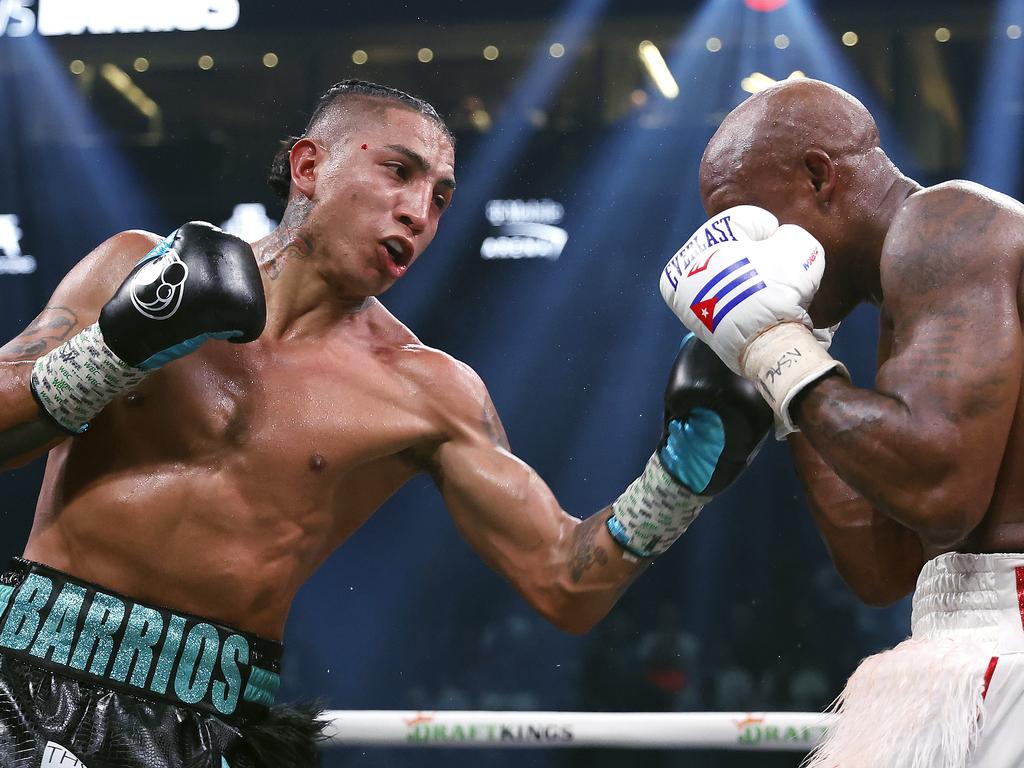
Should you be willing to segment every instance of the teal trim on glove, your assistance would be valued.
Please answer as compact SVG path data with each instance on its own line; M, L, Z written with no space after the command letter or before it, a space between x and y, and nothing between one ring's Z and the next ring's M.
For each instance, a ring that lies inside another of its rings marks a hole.
M207 341L212 339L225 340L242 336L242 331L234 330L201 334L159 352L138 364L138 368L148 371L159 368L168 363L192 353Z
M673 420L668 423L668 439L658 453L665 469L677 480L693 492L699 494L708 487L725 446L725 434L722 419L714 411L704 408L694 408L688 415L686 421Z

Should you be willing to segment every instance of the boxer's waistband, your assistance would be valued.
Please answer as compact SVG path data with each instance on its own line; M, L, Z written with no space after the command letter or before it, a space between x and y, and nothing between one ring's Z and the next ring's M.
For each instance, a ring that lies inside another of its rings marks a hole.
M942 634L955 636L961 633L977 640L992 641L1000 653L1024 653L1024 553L972 554L946 553L927 562L920 573L913 601L912 630L914 637Z
M14 558L8 571L0 576L0 655L11 656L71 678L135 696L191 708L239 725L260 720L273 702L280 680L281 644L203 618L157 606L144 604L38 563Z

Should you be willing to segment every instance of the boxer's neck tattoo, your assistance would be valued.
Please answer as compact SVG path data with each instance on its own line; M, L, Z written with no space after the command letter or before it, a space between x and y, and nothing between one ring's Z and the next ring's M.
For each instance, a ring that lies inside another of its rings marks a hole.
M267 273L271 280L276 280L283 271L289 261L295 259L303 260L313 252L313 240L306 235L299 232L297 228L293 229L282 226L264 245L261 251L260 263L266 267Z
M599 513L591 516L580 523L576 529L576 535L571 554L570 563L570 575L574 583L579 583L583 577L584 573L596 564L603 566L607 564L609 559L606 550L594 542L599 530L604 529L606 514Z
M79 323L79 318L73 310L66 306L47 306L19 336L0 349L0 356L10 356L15 357L30 356L34 359L67 340Z
M313 241L308 234L302 232L301 228L307 218L311 205L309 199L296 200L289 204L278 227L261 246L258 260L261 266L265 266L269 278L274 281L279 277L290 260L307 258L313 251Z

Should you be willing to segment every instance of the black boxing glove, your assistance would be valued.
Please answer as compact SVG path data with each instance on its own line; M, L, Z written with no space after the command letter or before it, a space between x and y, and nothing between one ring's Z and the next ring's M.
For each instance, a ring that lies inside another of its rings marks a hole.
M672 368L665 394L665 426L661 442L642 473L612 505L612 512L606 523L609 533L623 548L628 557L649 558L664 551L690 526L704 504L734 481L752 459L764 441L773 423L772 411L751 383L731 372L709 348L690 334L683 342Z
M100 312L99 326L108 347L125 363L144 370L152 370L189 353L211 338L226 339L239 343L255 340L262 332L267 317L261 277L252 249L245 241L204 222L188 222L140 261Z
M662 463L673 476L695 493L715 496L733 482L752 460L763 443L773 423L772 411L751 382L733 373L708 346L691 334L684 341L671 370L665 393L665 428L659 450Z
M251 248L246 242L204 222L188 222L143 257L101 311L99 321L36 361L31 376L31 390L45 412L70 433L84 432L90 420L116 396L136 386L148 372L192 352L212 337L245 343L259 337L266 322L266 308L260 272Z

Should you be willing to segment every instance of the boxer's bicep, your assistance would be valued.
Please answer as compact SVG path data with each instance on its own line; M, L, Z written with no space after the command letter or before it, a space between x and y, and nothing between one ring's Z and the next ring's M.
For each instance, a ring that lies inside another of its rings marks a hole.
M805 490L811 515L838 573L853 592L865 603L875 606L889 605L912 591L924 561L920 539L913 531L877 511L873 504L843 481L814 448L804 435L798 433L788 438L798 475Z
M474 395L449 399L446 405L453 428L449 438L438 445L429 461L432 475L462 536L487 564L511 583L543 617L569 632L584 631L606 614L625 588L647 565L623 559L621 549L611 538L604 526L610 510L606 509L582 521L566 513L548 486L532 468L509 452L504 430L481 382L472 374Z
M1024 358L1016 298L1016 280L1004 272L1006 265L961 238L939 241L933 236L920 236L900 254L899 267L883 275L887 308L893 326L891 354L878 370L876 389L900 402L909 414L911 423L928 436L932 451L943 459L948 483L958 485L975 500L974 514L983 514L992 493L1017 404Z

